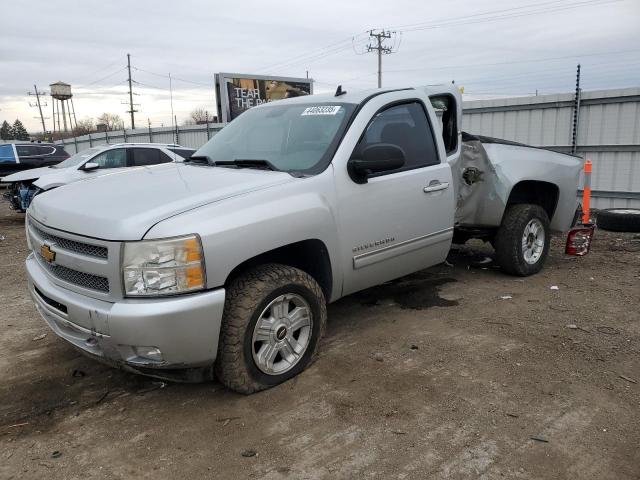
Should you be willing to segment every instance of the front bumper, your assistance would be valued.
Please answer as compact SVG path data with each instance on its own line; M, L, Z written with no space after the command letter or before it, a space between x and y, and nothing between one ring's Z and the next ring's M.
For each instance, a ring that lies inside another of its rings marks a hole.
M148 369L179 369L209 366L215 361L225 299L225 289L219 289L193 294L166 298L128 299L113 303L81 295L56 285L39 265L31 253L26 261L29 290L39 313L49 326L57 335L89 355L110 363L148 374ZM160 359L151 359L140 356L140 352L152 347L159 349L162 355Z

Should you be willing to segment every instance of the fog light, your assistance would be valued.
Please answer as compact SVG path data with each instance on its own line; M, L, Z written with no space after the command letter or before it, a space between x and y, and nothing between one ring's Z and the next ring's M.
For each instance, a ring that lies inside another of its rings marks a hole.
M136 356L149 360L157 362L162 362L163 358L161 350L156 347L136 346L134 349Z

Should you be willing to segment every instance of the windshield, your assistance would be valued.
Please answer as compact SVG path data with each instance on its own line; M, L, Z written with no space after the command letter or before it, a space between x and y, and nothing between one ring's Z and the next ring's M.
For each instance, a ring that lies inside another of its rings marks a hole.
M257 160L264 160L280 171L308 173L317 173L323 170L329 163L343 131L356 105L343 103L299 104L271 105L246 111L224 128L196 152L193 157L206 156L212 161Z
M55 165L51 168L68 168L78 166L101 150L100 148L91 148L80 152L73 155L62 162Z

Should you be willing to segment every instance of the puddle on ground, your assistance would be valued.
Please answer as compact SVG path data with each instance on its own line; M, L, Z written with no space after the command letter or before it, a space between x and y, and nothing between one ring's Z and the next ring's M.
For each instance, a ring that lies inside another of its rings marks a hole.
M384 304L386 300L390 300L399 306L404 309L409 309L420 310L436 306L441 307L457 306L459 301L442 298L439 294L439 286L456 281L454 278L436 278L423 274L418 273L374 287L358 293L355 296L362 305L367 305L374 306Z

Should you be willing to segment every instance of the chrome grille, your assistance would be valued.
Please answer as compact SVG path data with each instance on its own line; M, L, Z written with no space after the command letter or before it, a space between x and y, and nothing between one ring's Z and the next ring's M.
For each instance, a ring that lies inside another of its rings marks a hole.
M90 274L82 272L59 265L49 263L42 257L38 251L35 251L41 265L52 275L62 280L77 286L101 292L108 293L109 291L109 280L105 277Z
M45 232L39 228L32 222L30 222L29 226L42 240L51 242L56 244L59 248L81 254L94 257L108 259L108 249L105 247L79 242L54 235Z

